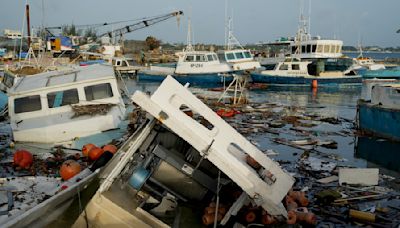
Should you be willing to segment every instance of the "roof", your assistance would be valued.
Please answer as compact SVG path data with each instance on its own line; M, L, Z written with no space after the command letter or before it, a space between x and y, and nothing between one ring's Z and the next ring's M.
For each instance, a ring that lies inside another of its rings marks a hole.
M32 91L52 88L73 83L78 83L94 81L104 79L115 78L112 66L108 65L95 64L95 65L86 66L78 67L71 67L70 69L54 71L47 72L34 75L25 76L18 80L16 84L10 89L9 94L26 93Z

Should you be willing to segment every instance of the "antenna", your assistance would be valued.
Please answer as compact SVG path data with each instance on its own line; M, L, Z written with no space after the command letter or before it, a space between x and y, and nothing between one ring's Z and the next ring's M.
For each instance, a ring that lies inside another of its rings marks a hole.
M228 6L228 2L229 1L225 0L225 26L224 25L225 29L224 40L225 44L224 42L225 49L227 49L228 41L228 17L227 12L228 8L227 4Z
M308 33L311 37L311 30L310 32L311 28L311 0L309 0L309 5L308 20Z

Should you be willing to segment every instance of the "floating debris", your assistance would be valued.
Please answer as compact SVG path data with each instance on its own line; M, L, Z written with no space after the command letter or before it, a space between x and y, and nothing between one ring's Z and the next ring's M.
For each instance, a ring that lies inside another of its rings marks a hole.
M75 118L80 116L87 115L93 116L94 115L104 115L108 113L113 106L115 106L115 104L93 104L89 105L73 105L71 106L74 113L74 115L70 118Z

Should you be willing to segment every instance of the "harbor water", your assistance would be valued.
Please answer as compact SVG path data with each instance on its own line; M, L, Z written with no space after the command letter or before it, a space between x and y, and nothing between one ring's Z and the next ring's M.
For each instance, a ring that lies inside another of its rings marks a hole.
M314 126L307 129L308 135L299 135L291 129L291 125L287 125L275 130L280 134L262 133L255 133L245 136L249 139L257 146L264 151L271 149L279 154L272 158L279 161L287 161L293 163L298 160L304 151L303 150L276 143L274 139L301 140L311 138L325 141L333 140L338 144L336 149L319 147L317 152L324 157L334 160L339 165L357 167L379 167L382 173L397 177L400 177L400 164L396 165L396 159L392 159L396 154L400 144L394 142L390 142L383 139L363 137L357 135L355 123L357 106L357 100L361 98L366 99L370 99L370 91L375 82L364 83L361 85L343 85L335 87L321 87L313 90L310 86L270 86L265 89L253 90L248 90L248 96L251 103L269 104L272 103L277 105L277 110L281 107L288 107L292 109L300 109L303 114L309 116L320 116L338 119L338 123L331 123L309 120ZM124 80L131 94L136 90L153 92L158 87L158 83L140 83L133 80ZM210 92L205 88L192 88L193 92L206 96ZM240 118L234 121L240 122ZM379 151L375 150L379 147Z

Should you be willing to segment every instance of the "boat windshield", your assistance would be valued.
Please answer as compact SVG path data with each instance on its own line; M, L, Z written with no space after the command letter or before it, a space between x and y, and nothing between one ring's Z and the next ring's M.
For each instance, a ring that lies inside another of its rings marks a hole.
M226 59L229 60L234 60L235 59L235 55L232 53L227 53L226 55Z
M210 60L209 56L207 61L207 59L206 55L202 54L198 54L196 55L188 55L186 56L184 61L187 62L201 62L212 61L212 59Z
M216 55L214 54L208 54L207 57L208 61L217 61L218 59Z
M244 54L245 58L251 58L252 57L250 52L249 51L245 51Z
M243 59L244 57L243 53L241 52L236 52L235 55L236 59Z
M14 101L14 113L18 114L19 113L23 113L27 112L38 111L42 109L40 97L40 95L31 95L33 96L29 96L20 98L16 98Z

